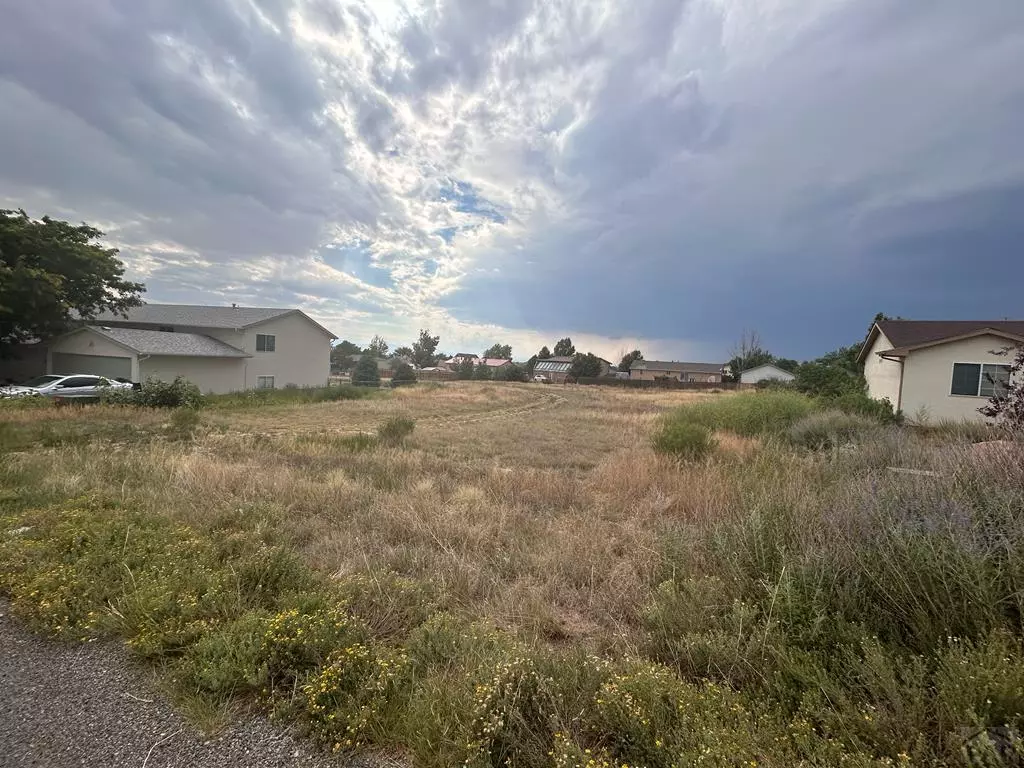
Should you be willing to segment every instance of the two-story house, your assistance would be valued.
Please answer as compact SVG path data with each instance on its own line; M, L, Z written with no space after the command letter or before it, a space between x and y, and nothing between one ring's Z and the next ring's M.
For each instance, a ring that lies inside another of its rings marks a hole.
M129 310L126 316L103 314L82 327L51 341L47 351L47 372L57 374L94 374L140 382L150 378L169 381L180 375L199 386L202 391L215 393L287 386L323 386L329 381L332 333L298 309L146 304Z

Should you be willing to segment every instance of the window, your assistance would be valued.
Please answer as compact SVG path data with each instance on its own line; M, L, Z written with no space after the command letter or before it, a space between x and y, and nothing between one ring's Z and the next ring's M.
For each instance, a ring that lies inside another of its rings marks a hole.
M163 332L174 332L174 330L173 326L168 326L164 325L166 326L160 326L158 327L158 331Z
M79 377L72 377L63 381L59 386L63 388L68 388L89 387L96 386L99 380L97 377L85 376Z
M258 376L256 386L257 389L274 389L275 386L274 381L274 376Z
M275 352L276 337L273 335L257 334L256 339L256 352Z
M954 363L951 390L951 395L992 397L992 395L1005 393L1010 377L1010 366L1002 365L967 363Z

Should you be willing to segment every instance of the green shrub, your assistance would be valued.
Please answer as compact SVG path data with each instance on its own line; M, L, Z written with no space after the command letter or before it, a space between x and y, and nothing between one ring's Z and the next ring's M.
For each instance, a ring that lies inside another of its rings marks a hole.
M144 382L139 389L123 389L111 390L101 395L104 403L156 408L185 408L196 409L204 406L204 398L198 387L179 375L171 383L151 378Z
M855 373L841 366L820 362L807 362L800 365L796 370L793 385L796 390L812 396L833 397L839 397L844 395L861 393L865 392L866 384L863 375Z
M395 365L391 382L392 386L398 386L412 384L416 383L417 380L415 372L409 364L402 362Z
M875 434L880 428L879 423L870 417L847 413L840 410L830 410L810 414L794 424L786 431L785 437L791 444L814 450L821 450L837 448L848 444L861 442Z
M380 383L380 376L376 358L370 354L363 354L353 369L351 380L354 386L373 387L379 387Z
M710 430L727 430L746 436L781 433L793 423L815 409L815 401L797 392L769 390L743 393L728 397L701 400L678 408L669 417L668 422L683 422L703 426Z
M172 412L170 422L172 432L180 438L184 439L192 436L200 424L200 415L197 409L189 407L181 407Z
M653 437L653 446L656 451L684 460L699 460L710 454L716 448L716 441L708 428L700 425L676 420L667 420Z
M902 414L895 411L892 403L886 398L879 400L872 399L865 392L852 392L834 397L821 398L821 402L824 407L837 409L845 413L865 416L885 424L895 424L902 423Z
M379 426L377 432L378 441L382 444L388 446L398 446L404 443L407 437L412 434L415 424L413 420L403 417L392 417Z

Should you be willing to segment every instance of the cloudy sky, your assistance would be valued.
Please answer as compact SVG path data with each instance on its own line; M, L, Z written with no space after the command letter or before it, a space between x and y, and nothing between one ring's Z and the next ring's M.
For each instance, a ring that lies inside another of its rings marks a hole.
M860 338L876 311L916 318L1024 318L1024 3L1019 0L237 0L34 0L6 4L0 38L0 206L88 222L105 230L152 301L300 306L343 337L363 343L377 331L395 345L411 341L421 326L441 334L443 351L478 351L495 341L511 342L519 358L564 335L608 358L638 343L649 358L721 360L743 329L756 329L774 353L807 358Z

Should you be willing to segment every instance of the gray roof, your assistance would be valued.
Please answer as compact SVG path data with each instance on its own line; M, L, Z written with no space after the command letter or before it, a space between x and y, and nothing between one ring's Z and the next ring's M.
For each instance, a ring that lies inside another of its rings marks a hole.
M654 361L636 360L631 364L630 369L635 370L639 369L693 373L706 373L710 374L722 372L723 364L719 363L706 363L666 361Z
M536 361L534 372L549 372L558 373L567 372L571 369L572 365L571 361L555 359L545 359Z
M292 308L270 308L167 304L156 304L149 303L127 310L126 316L105 312L98 315L90 322L109 323L127 322L142 324L237 329L248 327L277 317L296 312L305 316L328 333L328 331L299 310Z
M199 334L166 332L123 328L88 326L89 329L140 354L163 356L216 357L252 357L243 351L211 337Z

